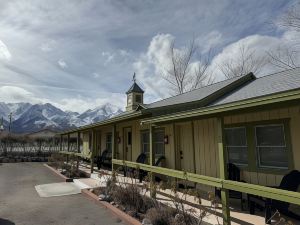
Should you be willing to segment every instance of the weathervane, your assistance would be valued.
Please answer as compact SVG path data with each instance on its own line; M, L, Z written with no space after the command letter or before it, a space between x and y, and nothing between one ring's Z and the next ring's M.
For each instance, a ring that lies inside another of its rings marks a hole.
M135 83L136 81L136 73L134 72L132 81Z

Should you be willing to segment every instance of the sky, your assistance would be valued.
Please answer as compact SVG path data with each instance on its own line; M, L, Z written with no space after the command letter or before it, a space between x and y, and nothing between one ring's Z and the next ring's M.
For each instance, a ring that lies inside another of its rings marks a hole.
M137 81L145 91L145 103L167 97L171 94L166 87L166 81L161 77L161 72L166 66L170 44L175 40L175 47L180 51L193 39L195 39L202 55L208 54L209 50L213 48L213 56L210 66L217 81L225 78L218 69L218 65L229 57L234 57L241 44L250 49L254 49L256 54L263 54L270 49L276 48L283 43L290 43L295 40L296 34L289 30L284 30L274 24L283 13L297 1L281 0L220 0L147 0L143 1L125 0L22 0L0 0L0 101L11 102L51 103L62 109L80 112L108 103L114 104L124 109L126 100L125 93L132 84L132 74L136 73ZM266 74L272 72L272 68L267 68L261 73Z

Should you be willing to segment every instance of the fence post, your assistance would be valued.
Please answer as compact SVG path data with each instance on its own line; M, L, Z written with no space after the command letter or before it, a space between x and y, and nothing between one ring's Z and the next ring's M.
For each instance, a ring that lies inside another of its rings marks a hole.
M227 179L227 170L226 155L224 145L223 125L223 118L217 118L218 142L218 150L220 169L220 178L223 179ZM228 200L229 196L228 190L221 188L221 200L222 204L223 224L226 225L230 225L230 218L229 199Z

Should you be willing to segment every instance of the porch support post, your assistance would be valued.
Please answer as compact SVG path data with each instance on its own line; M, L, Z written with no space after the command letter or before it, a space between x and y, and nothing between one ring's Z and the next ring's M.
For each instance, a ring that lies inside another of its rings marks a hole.
M227 179L227 170L226 155L224 145L223 126L223 118L217 118L218 139L218 150L220 169L220 178L223 179ZM228 190L221 188L221 200L222 204L223 224L226 225L230 225L230 216L229 203L229 199L228 201L229 195Z
M77 152L80 153L80 133L78 130L77 135Z
M67 150L69 153L70 149L70 135L68 132L67 137ZM68 156L67 154L66 159L67 165L69 161L69 154Z
M80 131L78 131L77 134L77 152L80 153ZM77 172L79 168L79 159L80 159L78 155L77 157L77 163L76 168L77 166Z
M61 133L60 138L60 151L62 151L63 141L63 135Z
M69 153L70 149L70 135L68 132L67 137L67 150Z
M115 168L113 163L113 159L115 159L116 151L117 144L116 141L116 125L114 124L112 128L112 170L113 172Z
M150 158L149 162L150 166L154 166L155 164L155 151L153 151L153 128L152 124L150 124L149 131L149 154ZM150 193L151 197L155 198L155 188L154 181L155 183L154 176L154 175L151 171L149 174L150 189Z
M96 140L95 141L96 137L95 132L93 128L92 133L92 145L91 145L92 147L91 152L91 156L90 160L91 164L90 166L91 166L90 170L92 174L94 171L94 156L95 152Z

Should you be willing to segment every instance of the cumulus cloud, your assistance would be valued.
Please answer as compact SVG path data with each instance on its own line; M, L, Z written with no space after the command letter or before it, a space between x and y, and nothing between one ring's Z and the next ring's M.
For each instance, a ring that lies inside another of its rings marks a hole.
M11 54L6 45L0 40L0 60L2 59L6 60L10 60L11 58Z

